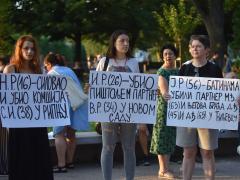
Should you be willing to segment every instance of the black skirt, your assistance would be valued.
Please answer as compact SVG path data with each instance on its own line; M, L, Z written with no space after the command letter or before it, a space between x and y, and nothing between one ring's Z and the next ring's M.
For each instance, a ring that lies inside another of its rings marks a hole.
M2 128L0 124L0 173L1 175L5 175L8 174L8 167L7 169L8 165L8 130L6 128Z
M47 132L47 128L9 128L9 160L8 164L9 164L8 168L9 172L9 180L53 180L50 152L49 142Z

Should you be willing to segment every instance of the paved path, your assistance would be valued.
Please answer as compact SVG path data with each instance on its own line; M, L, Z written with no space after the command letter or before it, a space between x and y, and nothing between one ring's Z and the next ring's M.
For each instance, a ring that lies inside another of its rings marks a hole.
M59 174L55 174L55 180L102 180L102 176L101 172L100 165L95 163L91 163L87 164L77 164L75 169L67 171L69 172L67 173ZM219 180L240 180L240 156L236 156L232 157L217 157L216 160L216 168L217 170L216 175L216 179ZM136 167L136 173L135 180L158 180L157 174L158 170L158 165L155 161L151 164L152 165L147 167L141 166ZM124 174L122 164L117 164L113 169L113 180L124 180ZM194 180L203 179L203 174L200 163L196 163L196 167L195 169L193 178ZM176 163L171 162L170 166L175 172L179 172L180 165ZM0 180L7 180L7 177L0 177Z

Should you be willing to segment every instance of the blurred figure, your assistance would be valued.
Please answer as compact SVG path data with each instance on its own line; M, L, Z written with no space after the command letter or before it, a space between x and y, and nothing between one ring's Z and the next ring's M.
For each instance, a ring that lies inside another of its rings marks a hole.
M136 165L139 166L139 165L148 166L150 165L150 160L148 146L148 137L150 137L152 136L152 132L153 126L152 124L138 124L137 129L138 130L137 133L140 146L144 155L143 159L137 160Z
M161 49L161 55L164 62L157 72L159 76L158 87L160 90L160 94L158 98L157 105L157 117L156 122L153 127L152 139L151 144L150 152L158 156L159 166L159 170L158 174L159 178L163 178L174 179L175 175L171 171L169 168L169 163L170 155L174 152L176 141L176 127L171 127L166 125L167 113L167 102L170 98L168 86L169 82L170 75L177 75L179 70L175 68L175 63L177 55L177 51L175 47L171 44L165 44Z
M9 176L9 180L53 180L50 151L47 128L9 128L9 157L8 166ZM41 74L41 68L39 62L39 51L36 40L30 35L24 35L19 38L16 43L14 52L12 56L10 64L5 67L4 73L16 73L37 74Z
M88 55L87 61L88 69L91 70L96 70L97 64L97 57L92 55L90 55L89 57Z
M77 76L80 82L83 82L84 78L84 70L82 66L81 61L75 61L72 69Z
M231 72L232 60L228 55L227 53L225 54L224 55L224 63L225 61L224 73L228 73Z
M214 51L212 57L209 61L215 64L217 64L217 60L219 57L219 56L218 52ZM206 56L208 56L209 51L206 51Z
M103 146L102 144L101 163L102 171L104 180L112 180L113 155L118 137L119 136L124 154L124 167L126 176L126 180L133 180L135 175L136 158L135 155L135 144L136 124L132 123L116 123L105 122L101 123L102 131L102 140ZM139 69L137 61L132 56L131 50L131 46L128 33L123 30L118 30L113 32L110 38L108 50L106 55L107 57L102 58L98 64L97 71L105 71L104 66L106 66L106 71L121 72L129 72L138 73ZM107 58L110 61L106 61Z
M71 106L70 111L70 118L71 124L68 126L61 126L53 128L53 135L55 138L55 144L57 153L58 161L58 165L52 170L56 173L63 173L67 172L67 168L74 168L74 155L76 147L76 138L75 134L76 130L88 130L88 125L87 96L83 92L82 87L75 73L69 68L64 66L64 57L59 54L49 53L44 59L44 66L49 74L56 75L63 75L69 77L67 89L71 84L71 91L68 91L68 95ZM74 90L80 91L83 97L78 101L83 101L77 107L73 106L73 101L78 100Z
M225 74L225 78L235 79L239 79L238 78L237 72L235 72L231 71L231 72ZM238 126L238 141L237 152L240 156L240 121L239 119ZM235 64L232 65L234 66L232 66L234 70L236 69L235 66Z
M101 54L97 54L96 56L97 60L97 63L101 60L103 56Z
M0 73L3 73L3 71L5 67L9 62L9 57L7 56L0 56Z
M8 173L8 167L7 169L8 163L8 133L7 129L2 127L1 124L1 118L0 120L0 175L7 175ZM5 67L9 62L9 58L6 56L0 56L0 73L3 73L3 71Z

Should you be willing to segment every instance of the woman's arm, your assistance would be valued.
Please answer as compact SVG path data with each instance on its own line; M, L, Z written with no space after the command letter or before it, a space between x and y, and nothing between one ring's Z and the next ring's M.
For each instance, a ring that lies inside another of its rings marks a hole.
M165 101L168 101L171 97L168 92L169 88L168 90L168 83L166 79L162 76L160 74L158 82L158 86L160 90L160 92L163 97Z

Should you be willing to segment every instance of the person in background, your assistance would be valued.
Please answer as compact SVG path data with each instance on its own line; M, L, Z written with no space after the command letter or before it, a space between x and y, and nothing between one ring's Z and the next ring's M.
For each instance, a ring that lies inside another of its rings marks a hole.
M174 152L176 139L176 127L171 127L166 125L167 113L167 102L170 98L168 86L170 77L172 75L177 75L179 70L175 68L175 63L177 55L177 51L175 47L171 44L165 44L161 49L161 55L164 62L157 72L158 76L159 74L158 86L160 90L160 94L158 98L157 105L157 117L156 122L153 127L152 139L151 144L150 152L154 154L158 155L159 166L159 170L158 174L159 178L163 178L174 179L175 175L171 171L169 168L169 161L170 155Z
M7 175L8 173L8 167L7 169L8 163L8 133L7 129L2 127L1 124L1 118L0 120L0 175ZM0 56L0 73L3 73L3 71L5 67L9 62L9 58L6 56Z
M81 62L82 61L74 61L74 64L72 69L77 76L80 82L84 82L84 73L85 71Z
M136 164L137 166L141 165L146 166L150 166L150 160L148 146L148 137L151 136L152 136L152 131L153 127L152 124L138 124L137 127L137 132L139 143L144 155L143 158L144 159L137 160Z
M238 70L239 67L235 67L236 65L234 62L232 65L232 70L234 70L225 74L224 78L237 79L238 79L238 74L236 73L239 73ZM240 120L239 118L238 127L238 143L237 148L237 152L240 156ZM238 100L239 106L240 104L240 96Z
M76 147L76 136L75 134L76 130L88 130L88 124L87 97L83 97L83 102L80 106L76 107L76 109L71 106L70 111L70 118L71 124L68 126L61 126L53 128L53 135L55 138L55 144L57 153L58 161L58 165L53 170L53 172L58 173L63 173L67 172L67 168L71 169L74 168L74 155ZM75 73L69 68L64 66L64 57L59 54L49 53L44 59L44 66L47 71L49 75L63 75L69 77L68 83L74 83L79 91L83 91L79 80ZM68 93L71 105L72 102L70 98L75 95L70 90ZM77 97L73 97L73 99L75 98Z
M184 154L182 167L183 169L183 179L192 179L192 175L195 164L195 159L197 151L197 145L199 146L203 161L203 166L204 174L206 179L214 179L215 175L215 164L214 151L218 146L218 129L197 128L177 127L177 133L176 144L184 149ZM190 39L189 46L189 52L191 53L192 59L189 63L184 64L180 69L179 74L181 76L209 77L221 78L223 77L221 69L215 64L207 60L206 56L209 51L210 43L208 37L204 35L192 35Z
M233 70L231 68L232 64L232 60L228 55L226 52L224 55L225 68L224 66L224 73L229 73Z
M134 180L136 162L135 151L135 142L136 124L132 123L116 123L104 122L101 123L102 131L102 140L103 146L102 144L101 163L102 171L104 180L111 180L112 178L113 157L113 153L115 148L118 135L122 144L122 148L124 153L124 167L126 176L126 180ZM131 45L129 41L129 36L127 32L123 30L118 30L112 33L110 38L109 45L106 56L109 58L109 62L108 62L106 71L124 72L128 72L139 73L138 63L132 56L131 49ZM96 71L103 71L106 59L104 56L99 62Z
M5 67L9 62L9 57L7 56L0 56L0 73L3 73L3 71Z
M8 166L9 176L9 180L53 180L50 151L47 128L9 128L9 157ZM4 73L14 73L37 74L41 74L41 67L39 63L39 52L36 41L31 35L24 35L19 38L16 43L14 52L11 58L10 64L5 67Z
M150 160L148 146L148 137L150 137L152 136L152 132L153 126L152 124L138 124L137 127L137 134L140 146L143 153L143 159L137 159L136 164L137 166L141 165L145 166L149 166L150 164ZM148 56L149 56L147 52L140 50L135 53L135 58L137 59L139 67L140 73L144 73L143 64L144 63L148 61L149 61Z

